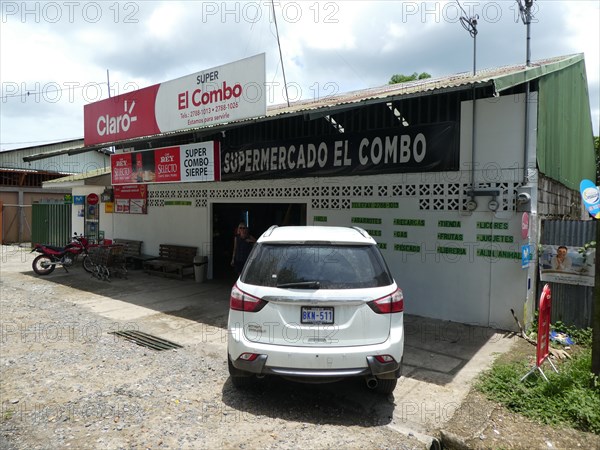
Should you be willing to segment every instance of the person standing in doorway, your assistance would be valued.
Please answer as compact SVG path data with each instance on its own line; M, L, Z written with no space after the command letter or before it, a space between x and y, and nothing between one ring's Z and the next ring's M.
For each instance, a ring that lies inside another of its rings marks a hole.
M254 243L256 242L256 238L249 234L248 228L244 222L239 223L234 240L233 254L231 262L231 265L235 270L238 276L240 275Z

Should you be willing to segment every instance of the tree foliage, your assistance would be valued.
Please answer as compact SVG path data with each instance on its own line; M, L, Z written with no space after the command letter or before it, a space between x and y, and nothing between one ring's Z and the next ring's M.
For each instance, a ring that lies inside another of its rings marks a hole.
M389 84L394 84L407 82L424 79L431 78L431 76L429 73L423 72L419 74L415 71L412 75L396 74L393 75L388 83Z

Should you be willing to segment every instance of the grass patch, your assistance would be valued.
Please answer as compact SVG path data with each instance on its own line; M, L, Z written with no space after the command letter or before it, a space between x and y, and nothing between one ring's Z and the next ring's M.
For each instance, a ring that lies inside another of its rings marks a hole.
M529 418L551 425L563 425L583 431L600 434L600 380L591 374L591 348L584 348L558 367L559 373L555 373L549 364L545 363L542 368L550 381L546 383L537 371L521 383L520 379L533 367L526 361L496 363L477 380L476 387L489 398L502 404L511 410Z
M14 412L12 409L8 409L3 412L2 419L5 421L9 420L14 416Z

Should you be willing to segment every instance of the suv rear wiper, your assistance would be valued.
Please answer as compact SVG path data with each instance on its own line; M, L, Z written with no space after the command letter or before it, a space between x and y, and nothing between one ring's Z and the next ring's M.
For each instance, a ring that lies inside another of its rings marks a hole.
M320 282L318 281L302 281L304 282L299 282L285 283L279 284L275 287L282 288L294 288L315 289L319 289L320 287Z

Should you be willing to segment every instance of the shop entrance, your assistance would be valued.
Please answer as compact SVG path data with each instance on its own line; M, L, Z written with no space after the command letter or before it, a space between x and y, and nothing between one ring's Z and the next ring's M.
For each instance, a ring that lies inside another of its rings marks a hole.
M212 226L213 234L212 238L213 258L213 279L228 280L235 280L236 275L230 264L232 255L235 230L240 222L244 222L248 225L250 233L256 238L273 225L285 226L290 225L306 225L306 203L275 203L271 204L257 203L221 203L212 205Z

